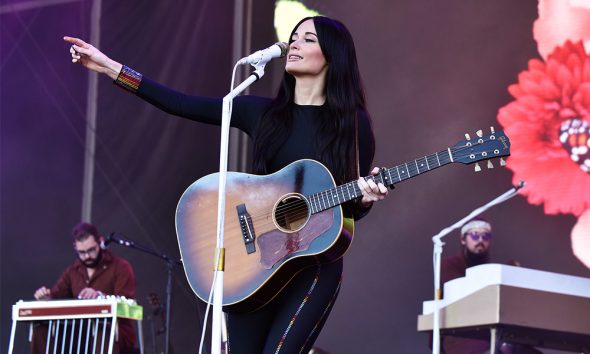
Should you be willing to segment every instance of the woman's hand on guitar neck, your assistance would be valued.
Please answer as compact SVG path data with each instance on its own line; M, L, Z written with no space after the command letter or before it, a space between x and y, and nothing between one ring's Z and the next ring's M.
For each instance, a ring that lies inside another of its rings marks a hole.
M361 200L361 204L364 208L370 206L373 202L383 200L388 193L388 189L381 183L376 184L371 178L367 180L363 177L360 177L357 182L360 189L363 195ZM378 174L380 170L377 166L370 172L373 176Z
M114 80L117 78L122 68L123 65L111 59L96 48L80 39L66 36L63 37L64 41L72 44L70 51L73 63L79 63L85 67L96 72L105 74Z

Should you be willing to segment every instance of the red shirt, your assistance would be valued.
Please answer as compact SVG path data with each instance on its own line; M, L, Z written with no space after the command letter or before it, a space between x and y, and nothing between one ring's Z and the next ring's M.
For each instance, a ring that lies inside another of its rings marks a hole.
M135 299L135 278L133 270L129 262L121 258L115 256L109 251L104 250L100 261L95 270L95 271L90 279L87 272L87 267L78 259L64 271L58 281L51 289L51 296L53 299L76 298L82 289L89 287L102 292L106 295L110 295L123 296L131 299Z

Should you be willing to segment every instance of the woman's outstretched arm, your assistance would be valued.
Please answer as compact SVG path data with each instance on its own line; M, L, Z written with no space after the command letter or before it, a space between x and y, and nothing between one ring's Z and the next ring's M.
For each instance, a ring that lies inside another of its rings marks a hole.
M111 59L92 45L85 42L78 38L63 36L64 41L72 44L70 51L73 63L79 63L85 67L98 73L105 74L114 80L117 78L122 68L122 64Z

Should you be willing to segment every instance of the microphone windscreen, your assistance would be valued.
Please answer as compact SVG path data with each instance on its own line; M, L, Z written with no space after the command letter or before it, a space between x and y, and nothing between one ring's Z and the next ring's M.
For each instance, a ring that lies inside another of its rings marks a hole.
M288 44L285 42L277 42L276 45L281 49L281 53L280 57L282 58L283 57L287 54L288 48Z

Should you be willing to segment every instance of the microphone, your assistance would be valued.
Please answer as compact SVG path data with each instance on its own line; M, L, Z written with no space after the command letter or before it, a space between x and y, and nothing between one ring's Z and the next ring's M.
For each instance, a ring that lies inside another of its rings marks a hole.
M104 250L108 249L110 243L114 242L115 233L113 231L110 235L103 239L100 243L100 248Z
M514 186L515 191L517 191L522 188L526 185L525 181L522 180L518 182L516 186Z
M274 58L281 58L285 56L288 48L288 44L284 42L278 42L265 49L260 50L250 55L239 60L238 63L240 65L246 64L250 64L254 66L264 65Z
M115 232L113 232L103 240L100 244L100 248L104 250L105 249L107 249L110 243L114 243L119 244L125 246L132 246L135 244L131 241L120 238L117 237Z

